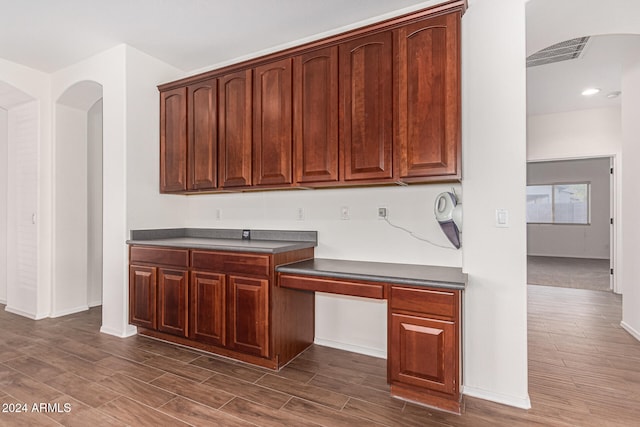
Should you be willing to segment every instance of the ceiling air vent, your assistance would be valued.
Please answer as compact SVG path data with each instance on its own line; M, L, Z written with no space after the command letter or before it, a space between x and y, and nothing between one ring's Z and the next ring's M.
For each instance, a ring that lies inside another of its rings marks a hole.
M527 67L530 67L542 65L578 58L581 54L589 39L589 37L585 36L561 42L548 47L537 52L527 57Z

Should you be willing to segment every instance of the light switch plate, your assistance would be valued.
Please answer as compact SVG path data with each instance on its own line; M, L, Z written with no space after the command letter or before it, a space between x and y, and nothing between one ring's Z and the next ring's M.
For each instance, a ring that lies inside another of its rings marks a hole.
M501 228L505 228L509 227L509 214L508 210L504 209L496 209L495 221L496 227Z

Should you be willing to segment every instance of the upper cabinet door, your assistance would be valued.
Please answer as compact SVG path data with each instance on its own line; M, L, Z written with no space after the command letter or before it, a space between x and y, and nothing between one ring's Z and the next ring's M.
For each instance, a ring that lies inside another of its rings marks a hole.
M460 12L432 18L400 28L397 30L397 71L396 106L398 117L398 128L396 157L398 162L399 178L426 177L460 176L460 125L460 63L459 32Z
M205 81L188 86L188 112L189 116L188 129L188 189L193 190L216 189L217 183L217 78Z
M187 87L182 87L160 93L160 192L182 192L187 190Z
M254 71L254 96L253 103L254 131L253 135L254 179L254 185L263 185L292 184L292 58L286 59L256 67Z
M252 89L251 69L225 75L219 79L219 133L220 157L219 162L220 184L224 187L237 187L250 186L252 182Z
M296 183L331 182L338 180L338 105L338 46L333 46L294 57L294 129L295 167Z
M392 33L388 31L350 41L340 45L340 70L341 75L340 96L341 118L340 123L343 148L343 179L347 181L391 178L393 174L392 169L392 103Z

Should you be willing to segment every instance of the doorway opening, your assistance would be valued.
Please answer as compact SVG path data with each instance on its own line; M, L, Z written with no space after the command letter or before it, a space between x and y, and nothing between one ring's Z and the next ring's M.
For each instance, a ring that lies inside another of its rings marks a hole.
M612 227L615 209L614 201L612 157L596 157L583 159L529 162L527 166L527 284L605 291L613 290L612 272L614 231Z
M55 143L54 166L54 228L52 317L57 317L102 305L103 187L103 123L102 85L92 81L83 81L70 86L55 103Z

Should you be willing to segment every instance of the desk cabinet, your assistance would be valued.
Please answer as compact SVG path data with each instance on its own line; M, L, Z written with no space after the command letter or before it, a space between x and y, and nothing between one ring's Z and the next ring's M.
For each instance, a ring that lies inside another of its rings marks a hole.
M418 288L392 285L390 291L389 314L389 333L388 372L392 395L429 404L436 404L440 407L456 412L460 412L459 375L459 308L460 296L458 291Z

